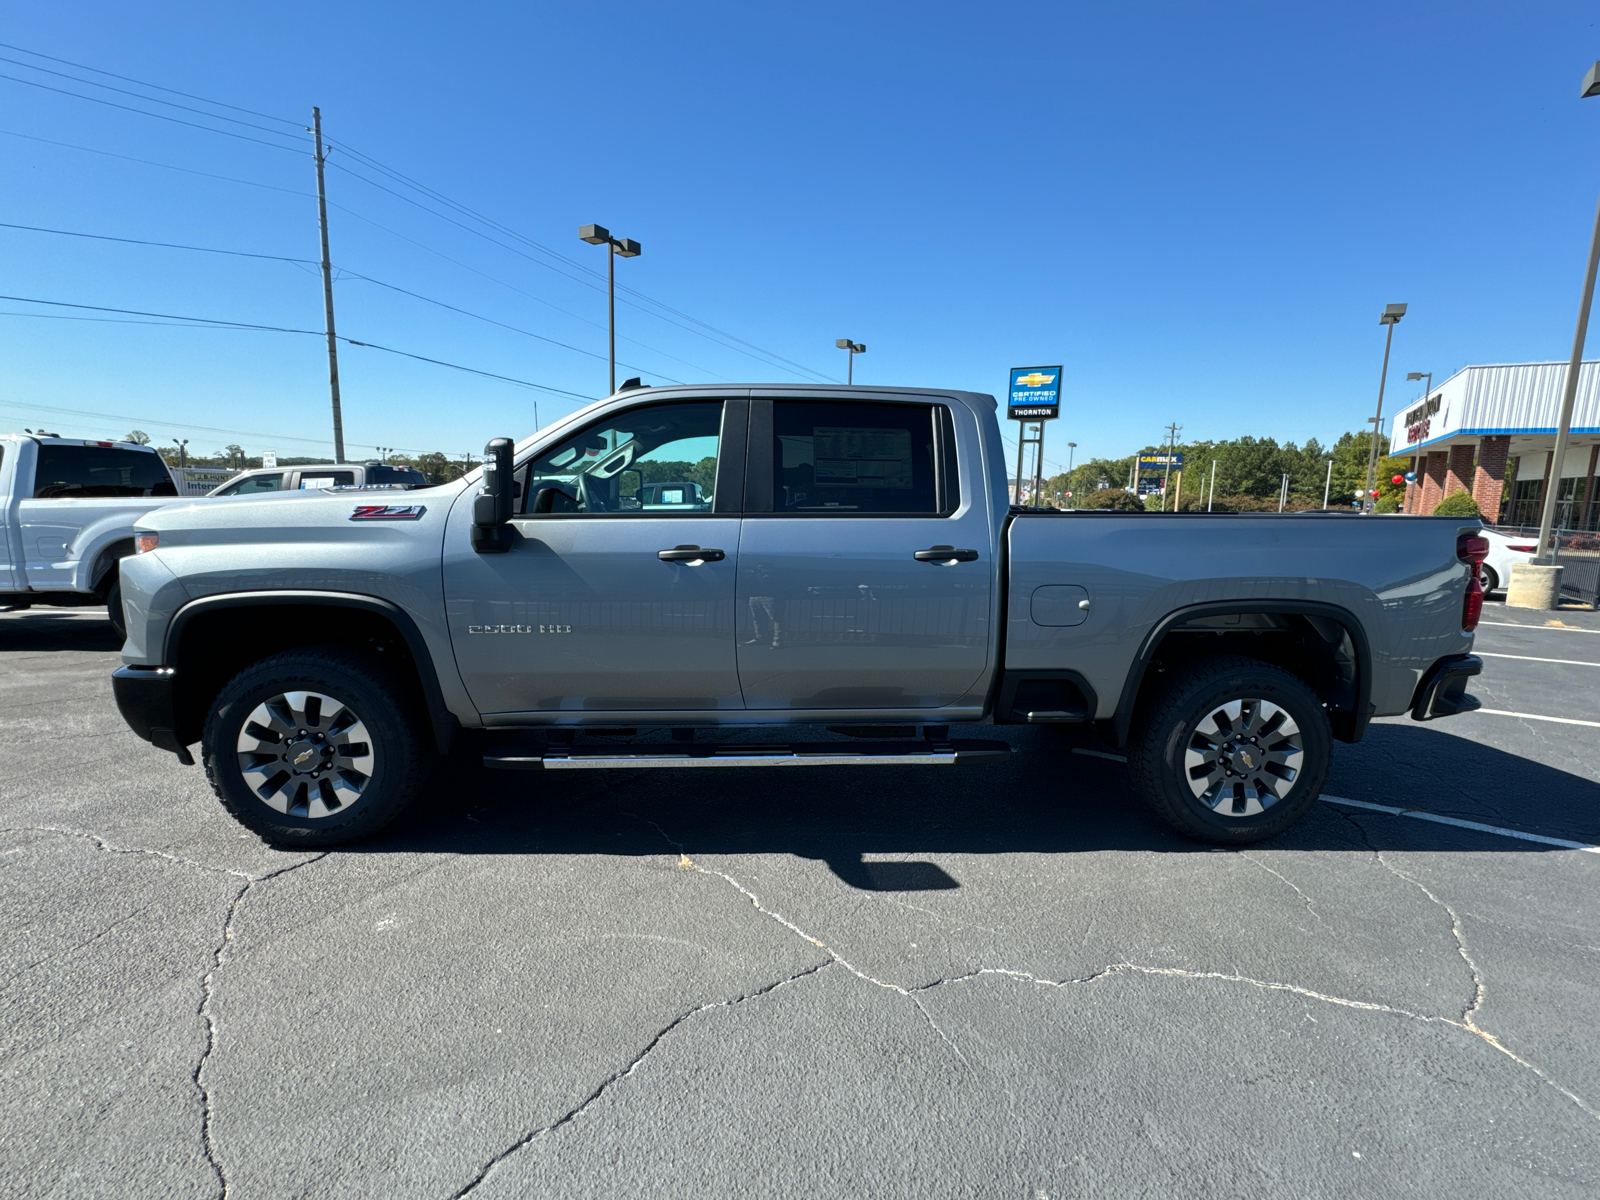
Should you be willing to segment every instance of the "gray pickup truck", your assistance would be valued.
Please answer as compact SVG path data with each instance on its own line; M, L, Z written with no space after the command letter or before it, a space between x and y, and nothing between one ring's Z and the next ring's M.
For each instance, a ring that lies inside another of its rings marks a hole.
M1464 686L1482 665L1470 652L1482 597L1477 567L1487 549L1476 522L1443 518L1028 511L1012 508L994 399L956 390L753 386L636 388L599 402L520 443L491 441L481 468L456 483L383 497L350 494L176 505L147 515L120 578L128 635L113 687L135 732L189 764L194 742L221 802L246 826L278 844L328 846L370 835L413 800L435 755L472 753L493 768L551 770L908 765L947 766L1005 758L1009 743L951 738L951 725L1047 724L1126 753L1137 790L1180 832L1220 844L1253 842L1286 830L1318 797L1336 741L1359 741L1372 717L1408 713L1422 721L1477 708Z

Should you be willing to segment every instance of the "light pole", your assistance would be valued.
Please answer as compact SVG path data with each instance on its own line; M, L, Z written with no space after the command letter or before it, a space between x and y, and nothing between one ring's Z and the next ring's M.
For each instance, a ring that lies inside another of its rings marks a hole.
M186 447L188 443L189 439L179 439L172 439L179 449L180 457L180 469L186 468Z
M1407 312L1407 304L1387 304L1379 323L1387 328L1385 348L1376 416L1371 420L1374 426L1364 489L1361 497L1364 507L1371 504L1371 493L1377 462L1384 393L1394 327Z
M1076 442L1069 442L1069 461L1067 475L1067 488L1072 494L1077 490L1073 487L1073 483L1071 475L1074 454L1076 446ZM1068 496L1068 498L1076 499L1075 494Z
M609 395L616 392L615 370L615 312L614 259L618 256L629 258L638 256L642 249L639 243L630 239L613 238L608 230L596 224L580 226L580 239L592 245L606 245L608 263L607 278L608 282L609 376Z
M1432 372L1407 372L1406 381L1417 381L1426 379L1425 391L1423 399L1425 404L1431 398L1432 382ZM1405 511L1409 512L1409 501ZM1410 492L1408 487L1407 496L1409 500ZM1424 420L1426 417L1426 409L1424 409Z
M866 352L865 344L857 343L848 338L836 339L836 347L849 351L849 365L847 371L847 384L853 385L853 360L855 355Z
M1553 549L1550 545L1562 467L1570 435L1570 428L1597 271L1600 261L1600 209L1597 209L1595 229L1592 238L1576 328L1573 351L1566 377L1553 454L1549 484L1543 497L1538 547L1533 562L1542 565L1553 564ZM1600 96L1600 62L1596 62L1584 77L1580 98Z

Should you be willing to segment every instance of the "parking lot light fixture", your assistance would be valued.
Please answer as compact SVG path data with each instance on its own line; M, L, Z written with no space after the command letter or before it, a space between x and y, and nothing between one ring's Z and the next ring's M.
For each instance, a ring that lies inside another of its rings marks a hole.
M1382 412L1386 378L1394 328L1408 310L1405 303L1392 303L1387 305L1380 319L1380 324L1387 327L1385 347L1376 415L1370 422L1374 425L1365 484L1362 497L1365 506L1371 506L1371 494L1375 475L1382 418Z
M853 360L855 355L866 352L866 346L861 343L857 343L848 338L836 339L836 348L847 350L849 354L849 366L847 370L847 385L853 385Z
M606 245L607 256L609 363L609 395L616 392L615 365L615 307L614 262L616 257L630 258L640 256L642 249L640 243L632 239L613 237L608 229L596 224L587 224L580 227L579 238L590 245Z

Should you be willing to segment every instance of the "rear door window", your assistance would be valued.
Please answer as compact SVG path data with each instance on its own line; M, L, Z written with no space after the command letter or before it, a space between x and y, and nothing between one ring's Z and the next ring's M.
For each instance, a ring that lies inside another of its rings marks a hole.
M935 514L940 511L936 444L939 440L934 405L779 401L773 404L773 441L772 445L773 511L781 513L829 514Z
M354 473L350 471L327 471L315 469L302 471L298 486L300 490L311 490L341 486L350 486L354 484Z
M112 447L48 444L40 444L35 480L34 498L55 499L106 497L177 496L177 491L163 461L157 454Z

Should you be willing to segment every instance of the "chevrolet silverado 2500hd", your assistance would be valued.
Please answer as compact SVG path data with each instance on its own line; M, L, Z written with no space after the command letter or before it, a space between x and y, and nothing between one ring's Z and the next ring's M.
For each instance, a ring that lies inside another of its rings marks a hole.
M1373 717L1406 713L1423 721L1478 707L1463 688L1482 663L1470 653L1481 597L1479 524L1450 518L1034 512L1012 509L994 399L951 390L752 386L636 388L598 402L517 445L496 438L478 471L455 483L382 497L332 493L289 504L244 499L167 507L139 522L139 553L121 566L128 635L113 687L134 731L188 763L195 742L220 801L245 825L277 843L326 846L372 834L413 800L432 755L471 750L491 766L535 770L914 765L937 767L1005 757L1007 742L951 739L952 724L1094 725L1106 744L1125 749L1137 790L1184 834L1225 844L1255 841L1287 829L1318 796L1336 741L1357 742ZM780 736L826 727L853 738L764 744L725 739L737 727L763 727ZM672 729L672 741L617 741L643 727Z

